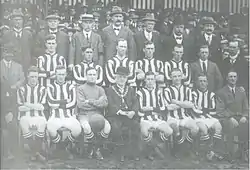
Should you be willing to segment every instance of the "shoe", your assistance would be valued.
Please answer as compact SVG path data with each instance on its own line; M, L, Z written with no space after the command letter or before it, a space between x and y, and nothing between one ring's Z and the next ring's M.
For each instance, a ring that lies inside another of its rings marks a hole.
M139 157L135 157L135 161L140 161L140 158Z
M46 159L41 153L37 152L36 155L37 160L41 161L42 162L46 162Z
M154 161L154 159L153 155L150 155L146 157L151 161Z
M164 159L165 157L163 153L162 153L158 147L155 147L154 149L158 157L159 155L160 159Z
M206 155L206 157L208 161L212 161L214 156L215 156L215 153L213 151L209 151Z
M100 149L99 147L96 151L96 158L99 160L103 160L104 159L100 151Z
M93 158L94 151L93 150L92 148L88 155L88 158L91 159Z

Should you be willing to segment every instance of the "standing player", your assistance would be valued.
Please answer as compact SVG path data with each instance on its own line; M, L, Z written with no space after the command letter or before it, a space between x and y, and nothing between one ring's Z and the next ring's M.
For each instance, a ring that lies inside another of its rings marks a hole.
M183 55L184 53L184 49L182 45L175 45L172 53L173 55L173 56L172 60L168 61L165 62L165 76L168 84L171 84L171 75L170 75L173 69L173 68L177 68L181 70L184 76L182 81L185 86L192 86L190 85L191 79L191 73L190 68L188 63L182 60Z
M86 70L89 68L95 68L97 72L97 77L96 84L100 86L104 85L103 76L103 68L99 65L95 64L93 61L93 55L94 51L90 46L86 47L87 48L82 47L82 57L83 59L80 64L78 64L74 67L73 72L74 79L77 84L83 84L85 83L87 79L86 78Z
M127 55L127 51L128 47L127 40L123 39L119 39L117 42L117 47L116 45L117 52L116 56L115 56L111 59L107 61L106 70L106 75L108 83L112 85L113 84L115 83L115 74L118 67L125 67L129 69L129 75L127 83L131 86L136 86L135 81L136 78L134 70L134 61L130 60Z
M156 145L151 141L153 137L153 131L150 129L159 130L159 134L161 139L163 142L167 141L169 136L173 133L172 129L164 119L167 118L166 114L164 113L165 109L162 92L156 87L156 77L154 73L150 71L146 73L145 78L145 85L142 89L137 92L137 95L139 100L140 108L140 112L138 113L141 118L140 119L141 135L143 136L143 140L148 143L149 143L150 147L154 147L153 148L162 159L164 155L160 152L160 149L158 145ZM152 155L149 155L149 159L153 159Z
M59 55L56 51L57 45L56 37L54 35L50 34L51 35L47 35L45 39L45 46L46 50L43 56L39 56L38 58L37 65L40 70L40 75L39 73L40 80L40 84L45 85L43 86L47 87L47 85L52 83L55 78L55 70L58 65L61 65L65 67L66 69L66 61L64 57Z
M26 139L33 154L32 158L35 159L39 158L40 159L44 160L45 158L41 155L42 147L42 142L45 134L46 120L44 113L44 106L46 102L46 100L47 92L45 87L38 84L38 76L39 72L37 67L33 66L29 68L27 73L28 75L28 83L22 87L18 89L17 95L17 99L19 107L18 108L20 120L20 125L24 139ZM33 137L34 133L33 135L30 128L36 128L35 139Z
M47 127L49 134L51 137L51 141L54 143L58 143L62 138L62 134L58 134L58 129L62 128L62 127L66 128L70 130L70 135L66 137L70 142L75 142L75 138L79 136L81 132L81 128L80 124L77 119L73 116L75 105L76 107L76 91L74 85L67 83L65 80L67 72L65 67L63 66L57 66L56 71L55 69L56 78L55 82L51 84L49 84L47 88L48 92L48 99L47 101L50 108L50 115L49 119L47 123Z
M169 112L168 122L169 121L172 125L172 121L177 122L177 127L181 128L181 133L177 131L175 133L175 139L177 143L174 144L177 148L177 144L181 144L186 140L191 143L190 144L192 148L194 146L193 141L199 130L198 126L196 124L195 120L191 117L191 113L192 109L194 106L192 102L191 103L192 99L191 89L183 85L182 84L183 73L182 73L180 69L176 68L174 68L171 73L172 85L171 85L164 90L164 94L165 104Z
M89 120L93 115L98 114L103 115L104 111L104 109L108 106L108 102L107 97L103 88L97 85L96 86L97 75L97 71L94 67L90 67L86 69L86 84L82 85L77 88L77 106L79 109L79 120L83 129L85 138L90 141L93 140L95 134L94 133L89 123ZM109 122L105 119L104 122L105 120L104 126L99 133L102 139L100 140L107 139L111 129ZM100 151L100 146L97 146L95 153L97 157L97 159L103 159L103 157ZM92 158L92 156L94 152L92 147L88 156Z
M222 159L221 152L222 154L223 145L222 134L221 136L222 131L222 127L218 119L216 119L216 108L215 97L215 93L208 90L208 79L206 75L204 74L200 74L197 78L197 84L198 86L196 90L192 91L192 99L196 108L193 109L196 122L196 123L199 128L201 136L200 137L200 148L202 152L205 151L207 155L207 158L211 160L212 159L212 155L215 155L217 158ZM208 146L209 146L209 129L210 129L214 130L213 139L213 151L210 150ZM215 153L217 154L212 154Z
M146 41L144 45L144 46L143 50L145 54L145 58L136 62L136 67L135 71L137 74L137 82L141 88L142 84L142 83L145 78L145 73L150 72L148 71L152 72L157 75L156 77L156 81L161 84L164 83L164 65L161 61L154 58L155 46L153 42L147 41Z

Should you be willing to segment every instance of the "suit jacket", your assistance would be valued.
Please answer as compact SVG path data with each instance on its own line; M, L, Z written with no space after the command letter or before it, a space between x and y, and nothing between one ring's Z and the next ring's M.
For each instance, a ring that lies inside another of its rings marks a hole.
M162 46L163 44L162 51L162 56L161 61L168 61L172 59L172 52L174 48L174 47L177 43L175 39L173 34L169 35L171 36L164 35L166 36L161 36ZM193 58L193 54L192 54L194 46L194 37L183 34L183 39L182 44L184 48L184 53L183 60L187 61L191 61L191 58Z
M113 26L111 25L109 26L108 26L103 29L102 38L104 45L104 61L105 63L114 56L116 55L116 50L117 40L121 38L126 39L128 43L128 58L131 60L135 61L137 52L136 51L136 47L133 35L133 32L129 29L123 26L121 28L118 35L116 35L113 29Z
M58 55L63 56L66 60L68 62L69 51L69 47L70 43L69 42L69 38L67 34L65 32L61 31L58 30L56 37L57 41L57 51ZM47 29L40 31L37 36L37 40L36 45L37 46L36 51L36 56L40 56L44 54L45 50L44 46L45 42L45 37L49 34L49 30Z
M127 86L127 92L123 98L116 93L119 92L118 87L115 85L110 87L106 90L106 94L108 99L108 111L106 115L108 117L116 117L119 110L130 111L134 111L137 113L139 109L139 103L137 98L135 94L136 94L135 90L131 87ZM135 116L134 117L135 119Z
M100 58L100 54L103 54L103 43L100 35L92 31L88 42L87 38L84 35L82 31L81 32L77 32L73 35L72 40L72 42L70 46L69 59L69 64L75 64L73 65L79 64L83 60L81 47L82 48L83 47L89 46L87 45L90 43L92 49L94 49L93 56L93 60L95 64L103 65L103 58Z
M215 34L212 34L212 37L211 44L209 45L205 38L204 33L202 33L197 36L196 37L195 43L196 47L196 55L199 51L199 47L202 45L208 45L210 50L211 58L211 60L215 62L216 61L216 57L217 57L220 55L219 51L220 47L220 36ZM214 59L215 57L215 61Z
M221 117L241 116L248 116L249 112L249 108L247 99L245 91L238 87L235 88L235 99L232 93L230 88L227 85L217 92L216 107L217 115Z
M34 45L33 44L33 38L31 32L26 29L23 29L22 31L22 35L20 39L16 37L15 31L12 29L9 31L5 33L7 34L4 34L4 38L2 39L6 39L5 38L9 40L13 43L14 43L16 50L14 61L22 65L25 70L26 71L32 63L36 62L32 60L32 50Z
M135 34L134 35L134 39L136 44L137 54L137 60L140 60L144 58L144 51L143 53L144 44L147 40L148 41L146 37L145 36L144 31L140 31L139 33L139 31ZM154 43L155 47L155 53L154 55L156 59L161 59L160 54L161 56L161 49L162 45L161 43L160 36L159 32L155 31L152 32L152 37L151 41Z
M218 90L222 87L223 83L223 79L220 71L218 67L214 62L210 61L208 61L207 66L207 70L208 86L208 90L214 92ZM199 74L203 73L203 70L200 63L200 60L197 61L191 64L191 76L193 84L194 82L195 87L197 87L196 83L197 77L198 79Z

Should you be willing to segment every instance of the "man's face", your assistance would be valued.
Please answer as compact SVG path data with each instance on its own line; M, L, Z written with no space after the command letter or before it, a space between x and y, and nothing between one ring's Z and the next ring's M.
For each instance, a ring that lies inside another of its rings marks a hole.
M57 47L57 43L56 40L47 40L45 44L47 50L51 52L55 52Z
M209 33L209 35L213 33L215 29L214 24L204 24L204 30L208 35Z
M51 29L57 29L59 24L59 20L57 19L48 19L47 23L48 21L48 27Z
M152 32L154 30L155 22L156 21L145 21L145 28L148 32Z
M180 35L183 34L184 30L184 25L175 25L174 28L174 32L176 35Z
M154 44L149 44L145 46L143 50L145 54L145 57L150 59L153 58L153 57L155 50Z
M112 16L112 20L115 26L120 26L122 24L123 20L123 15L121 14L115 14Z
M85 30L87 32L91 31L93 27L94 23L94 21L92 20L83 20L81 24L84 31Z
M106 15L106 20L109 21L110 21L111 17L110 16L110 12L107 12Z
M235 72L229 72L227 78L228 84L234 86L236 85L237 81L237 73Z
M7 61L9 61L13 59L14 55L11 51L10 53L9 51L4 49L3 51L2 49L2 54L3 58Z
M13 18L14 27L18 28L22 28L23 26L23 18L20 16L16 17Z
M228 49L231 56L232 54L232 56L236 55L239 50L239 45L237 41L233 41L235 42L230 42L229 45Z
M156 83L155 75L147 75L145 78L145 83L146 87L153 88L151 87L155 87Z
M120 56L125 56L126 55L127 47L127 41L119 41L117 47L116 46L117 52Z
M119 74L115 75L115 80L116 84L120 85L121 86L125 86L126 82L127 82L128 76L124 75L117 75Z
M66 69L60 69L56 70L55 74L56 72L56 79L57 83L62 84L66 81L65 80L67 73Z
M174 47L173 55L173 59L176 61L180 61L182 58L184 52L183 51L183 47L179 48L181 47Z
M173 85L181 85L182 77L182 72L180 71L173 71L171 74L172 81Z
M198 77L198 86L201 91L203 91L207 90L208 82L206 76L202 76Z
M90 83L95 84L97 79L97 71L93 69L91 70L89 70L86 75L87 82Z
M28 83L29 85L34 87L35 86L38 84L38 80L39 74L38 72L30 72L28 76Z
M92 62L93 56L93 49L92 48L88 48L83 52L84 58L87 62Z
M201 48L199 53L200 55L200 59L204 61L206 61L208 59L209 53L209 49L207 48Z

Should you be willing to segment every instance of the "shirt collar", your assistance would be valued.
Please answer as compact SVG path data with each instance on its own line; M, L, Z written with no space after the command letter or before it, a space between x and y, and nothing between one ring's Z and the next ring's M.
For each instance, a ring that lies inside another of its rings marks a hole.
M204 33L204 35L207 41L208 36L209 37L211 38L213 35L214 34L209 35L206 33Z
M145 31L147 30L145 28L144 33L146 34L150 34L151 36L152 32Z
M121 55L119 58L118 55L115 56L115 57L120 60L122 60L126 58L126 55L124 55L121 59Z
M121 27L123 26L116 27L115 25L112 26L114 30L115 28L121 30Z
M231 92L233 89L235 93L235 89L236 89L234 85L234 87L228 86Z
M18 29L14 27L13 29L15 32L20 34L21 33L23 29L22 28Z
M231 56L230 54L229 58L232 60L236 60L237 59L240 52L239 50L236 54L237 55Z
M49 33L57 33L58 31L58 29L53 30L49 29Z
M183 34L179 35L179 36L174 33L173 34L175 39L178 38L183 38Z
M87 34L89 35L93 32L91 31L87 32L84 30L83 29L83 34L86 35Z
M10 61L8 61L4 59L3 60L7 67L8 66L12 63L11 59Z
M204 60L199 59L200 63L202 64L204 61L207 66L208 60L202 61Z

